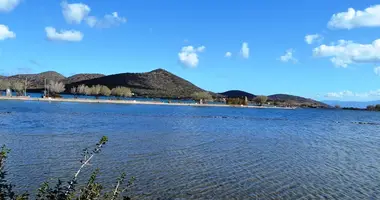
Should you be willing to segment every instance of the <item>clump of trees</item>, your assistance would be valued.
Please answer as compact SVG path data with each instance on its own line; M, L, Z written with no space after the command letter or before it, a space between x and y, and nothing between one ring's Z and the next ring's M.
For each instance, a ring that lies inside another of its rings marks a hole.
M130 89L126 87L123 87L119 86L117 87L112 89L111 93L113 96L120 97L131 97L132 95L132 93Z
M205 101L212 101L213 99L212 95L208 92L194 92L191 96L192 99L199 102L199 103L203 103Z
M366 109L369 111L380 111L380 104L376 104L378 105L368 105Z
M266 103L268 99L268 97L266 96L260 95L256 97L252 100L256 103L256 104L261 106L262 105Z
M226 103L229 105L248 105L248 101L245 97L244 99L240 98L228 98L227 100L226 98Z
M22 96L24 91L25 86L24 85L23 83L19 82L14 82L11 84L11 88L15 93L16 91L16 95L18 96Z
M60 95L59 94L65 91L65 84L61 82L50 81L48 85L47 86L47 90L48 90L50 95L48 96L55 97L60 97Z
M17 96L23 96L26 92L27 86L27 82L17 82L19 81L10 82L7 80L0 80L0 94L1 96L1 92L6 90L9 89L10 89L15 92Z
M105 144L108 142L108 138L104 135L97 144L91 149L87 148L83 150L84 159L82 160L78 170L67 184L59 180L53 187L49 182L45 182L41 185L34 197L38 200L93 200L98 199L113 200L120 199L127 200L132 199L127 195L136 178L132 177L126 182L126 174L122 173L116 181L115 186L112 190L107 191L103 190L106 188L96 179L99 173L99 169L94 170L87 183L83 186L79 187L77 183L77 179L81 172L89 163L93 159L96 154L100 153ZM30 194L28 193L17 194L13 189L14 185L8 182L6 178L7 172L4 167L6 159L11 151L4 146L0 150L0 200L27 200Z
M102 94L102 95L107 97L111 95L112 92L111 91L107 86L101 86L100 89L100 94Z
M10 82L9 82L5 80L0 80L0 91L4 91L10 88L11 85Z
M75 95L74 96L74 98L77 98L77 87L72 87L70 90L71 94Z
M87 86L82 84L76 87L71 88L71 93L75 95L80 94L90 96L94 96L97 98L99 98L99 96L105 96L107 97L113 95L111 96L120 97L131 97L132 95L132 93L130 89L126 87L123 87L119 86L115 88L112 89L112 90L106 86L102 85L94 85L90 87Z
M100 94L101 96L100 91L102 86L100 85L93 85L91 88L91 95L96 96L94 97L99 98Z

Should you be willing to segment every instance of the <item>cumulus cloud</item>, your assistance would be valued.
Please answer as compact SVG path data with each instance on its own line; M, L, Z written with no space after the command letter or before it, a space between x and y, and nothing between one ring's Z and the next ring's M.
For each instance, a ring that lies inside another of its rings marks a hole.
M230 52L226 52L225 55L225 57L230 58L232 55L232 53Z
M61 4L62 10L63 15L67 23L74 24L79 24L87 17L91 10L89 6L85 4L81 3L77 3L69 4L65 1L64 0Z
M296 63L299 61L293 57L293 53L296 52L292 49L288 49L283 56L280 57L280 61L285 62L293 61L291 62Z
M204 45L197 48L196 48L192 46L184 46L178 54L179 61L183 64L188 67L194 68L198 66L199 62L199 58L198 53L200 53L204 51L205 49Z
M16 34L13 32L9 30L8 26L7 26L0 24L0 40L11 39L16 37Z
M76 3L70 4L66 2L68 1L64 1L61 3L62 11L63 15L68 24L79 24L83 21L85 21L90 27L103 28L108 28L113 26L117 26L123 23L127 23L127 19L119 16L118 12L114 12L111 14L107 14L102 18L98 18L94 16L90 16L91 9L88 5L81 3Z
M332 29L350 29L362 27L376 27L380 26L380 5L376 5L367 8L363 11L359 10L356 11L354 8L350 8L345 12L337 13L333 15L328 23L328 27Z
M113 26L117 26L119 25L127 22L127 19L123 17L120 17L117 12L113 12L112 14L108 14L106 15L101 19L97 19L96 17L92 16L87 17L86 20L87 24L91 27L104 28L109 28Z
M19 5L20 1L21 0L0 0L0 12L9 12L16 8Z
M49 40L58 41L62 41L77 42L81 41L83 39L83 35L81 32L73 30L66 30L56 31L56 29L52 27L46 27L45 29L47 36L47 37Z
M240 53L243 57L244 58L248 59L249 57L250 50L248 46L248 43L247 42L243 42L242 47L240 51Z
M306 35L305 38L305 42L308 44L313 44L315 42L323 40L323 37L321 35L317 34L312 34L310 35Z
M335 66L340 67L346 68L348 65L358 63L372 63L380 61L380 39L378 39L369 44L363 44L355 43L351 41L339 40L337 44L327 45L322 45L318 47L313 50L313 55L317 57L331 57L331 61Z

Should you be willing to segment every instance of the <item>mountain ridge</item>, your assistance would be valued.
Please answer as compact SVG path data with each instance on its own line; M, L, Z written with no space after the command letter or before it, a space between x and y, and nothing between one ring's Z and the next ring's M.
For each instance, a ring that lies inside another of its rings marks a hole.
M169 98L188 98L195 92L201 92L206 91L188 81L169 72L163 69L159 68L148 72L136 73L124 73L114 74L106 76L88 80L81 81L67 85L71 87L83 84L90 86L98 84L108 86L109 88L113 88L119 86L123 86L131 88L132 92L139 96L160 98L158 97Z
M245 95L248 99L252 99L256 97L256 95L240 90L231 90L224 92L218 94L220 94L230 98L236 98L245 97Z
M204 92L207 91L182 78L162 68L159 68L148 72L132 73L122 73L107 75L96 73L82 73L66 77L59 73L54 71L48 71L36 74L21 74L5 77L0 77L0 79L6 79L11 82L16 81L23 81L28 80L28 90L31 91L38 92L43 91L45 79L48 81L60 81L66 84L66 92L70 92L70 88L76 86L83 84L90 86L95 85L104 85L113 88L119 86L123 86L131 88L132 92L141 97L160 98L190 98L193 93L198 92ZM284 94L268 95L268 101L273 101L284 102L293 101L300 105L305 104L312 105L318 107L328 107L328 105L324 103L315 100L302 97ZM217 93L209 92L215 97L247 97L252 100L257 95L240 90L231 90L221 93Z

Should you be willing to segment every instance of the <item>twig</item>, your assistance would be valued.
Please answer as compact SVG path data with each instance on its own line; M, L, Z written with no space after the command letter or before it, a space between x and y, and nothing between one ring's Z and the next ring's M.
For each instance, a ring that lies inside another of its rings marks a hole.
M113 195L114 196L110 199L113 200L114 200L117 195L118 189L120 185L120 180L119 180L116 187L115 188Z
M104 136L103 136L95 149L90 157L83 163L75 174L73 178L70 182L65 193L66 197L69 194L70 190L75 182L79 174L84 167L85 166L87 165L94 156L95 154L93 153L98 153L103 145L104 144L108 141L108 138ZM85 157L86 159L86 156Z

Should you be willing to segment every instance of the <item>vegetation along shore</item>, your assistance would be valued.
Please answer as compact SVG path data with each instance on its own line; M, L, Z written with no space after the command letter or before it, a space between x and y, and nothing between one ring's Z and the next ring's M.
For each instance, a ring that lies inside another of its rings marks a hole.
M37 74L22 74L0 78L0 90L2 94L2 100L26 100L49 101L79 102L96 103L105 103L134 104L174 105L213 106L225 106L229 105L242 107L259 108L267 107L276 108L280 107L283 108L306 107L311 108L330 108L327 104L310 99L286 94L276 94L267 96L261 95L256 95L238 90L232 90L220 93L213 92L202 89L188 81L181 78L163 69L158 69L144 73L125 73L109 75L97 74L79 74L68 77L65 77L59 73L50 71ZM125 97L129 97L161 99L169 99L168 103L156 101L146 102L123 100ZM30 98L26 97L28 92L41 93L41 98ZM97 100L78 98L78 96L94 96ZM69 99L62 99L62 94L70 94L73 96ZM13 96L7 95L7 92L13 91ZM46 100L42 97L50 97ZM176 103L169 101L176 100ZM105 97L106 99L99 97Z

